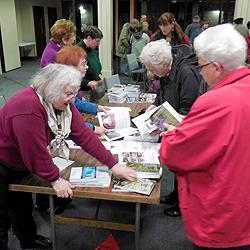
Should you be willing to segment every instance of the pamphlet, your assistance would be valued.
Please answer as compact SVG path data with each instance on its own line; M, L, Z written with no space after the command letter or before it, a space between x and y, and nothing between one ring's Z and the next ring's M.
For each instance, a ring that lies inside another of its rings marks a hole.
M165 129L164 125L166 123L170 125L176 126L183 120L180 116L168 102L166 100L166 102L159 106L154 109L144 113L141 115L136 117L132 120L133 122L137 127L139 131L142 136L147 135L157 130L162 131L166 130Z
M138 130L135 128L130 127L131 122L130 121L130 113L131 109L127 107L112 107L106 112L98 112L97 116L99 121L100 126L104 128L105 129L105 133L104 138L109 141L116 140L121 138L127 135L135 134Z
M156 183L156 181L152 180L139 178L135 181L130 181L120 180L118 179L114 180L114 185L112 191L117 192L134 192L147 195L150 195Z
M63 170L74 163L74 161L68 160L58 157L54 157L53 159L52 157L53 162L59 169L61 171Z

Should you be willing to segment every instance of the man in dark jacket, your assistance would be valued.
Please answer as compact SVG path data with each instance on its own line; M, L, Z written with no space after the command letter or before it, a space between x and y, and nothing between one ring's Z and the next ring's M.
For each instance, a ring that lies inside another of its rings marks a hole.
M146 68L154 74L160 77L160 91L156 99L155 103L148 108L149 110L164 103L167 100L180 115L187 115L192 105L201 93L200 94L200 89L203 85L204 81L199 73L197 69L198 62L196 57L192 48L186 45L179 45L171 47L165 40L161 40L157 41L151 42L144 47L140 57ZM177 182L175 179L175 190L168 195L162 198L160 201L173 206L164 210L164 214L171 216L179 216L180 212L178 204L178 199Z

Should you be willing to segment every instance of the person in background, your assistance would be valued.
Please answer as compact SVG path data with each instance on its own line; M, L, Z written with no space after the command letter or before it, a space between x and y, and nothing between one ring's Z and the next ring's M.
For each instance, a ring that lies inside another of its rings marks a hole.
M195 38L205 30L209 27L209 25L208 21L202 21L201 24L200 28L196 29L191 33L190 38L191 43L193 44Z
M142 28L143 32L144 32L150 37L152 34L152 30L149 29L149 23L147 21L143 21L142 24Z
M121 64L125 64L124 70L124 74L127 75L129 75L128 69L129 70L126 56L131 53L131 48L130 39L135 30L135 25L136 25L140 22L136 19L132 19L129 24L128 22L124 24L120 34L116 50L116 55L118 58L118 63L117 67L118 69L118 73L120 73L121 65Z
M248 45L247 50L247 63L250 64L250 21L248 21L247 25L248 31L248 35L246 37L247 47Z
M94 100L100 99L105 93L105 88L103 84L102 83L104 79L104 78L101 71L102 71L102 66L99 57L99 55L96 49L100 44L101 41L103 37L103 35L102 31L98 28L94 26L88 26L86 30L84 32L83 38L77 45L85 50L87 54L87 61L88 69L85 76L82 81L81 86L81 90L92 90L91 93L91 99Z
M58 197L65 198L72 197L74 186L66 180L60 177L60 172L58 167L53 163L51 155L58 149L59 156L69 159L69 151L64 139L68 137L87 152L112 170L113 175L122 178L132 180L137 176L133 169L118 164L109 151L107 151L93 131L86 126L81 115L72 103L75 95L79 88L82 77L80 72L75 67L58 64L49 64L38 72L29 86L19 92L8 101L0 111L0 216L0 250L8 250L8 241L9 215L11 219L13 231L19 240L22 249L51 247L51 243L49 239L43 236L37 234L35 223L32 216L32 211L33 205L31 193L13 192L9 192L9 184L13 182L21 179L32 173L51 183L53 189Z
M241 18L237 18L233 20L234 24L234 26L235 30L236 30L245 38L247 37L248 33L248 29L243 23L243 18L239 17Z
M56 63L64 64L67 65L71 65L78 68L82 75L82 77L84 77L88 68L87 63L87 55L85 51L80 47L71 45L72 46L67 46L61 49L56 55ZM99 112L105 112L107 108L107 107L93 103L88 102L84 100L77 95L74 100L74 102L73 102L76 107L81 113L85 113L95 115ZM102 135L104 134L104 130L102 127L96 126L90 123L85 123L98 135Z
M55 61L55 56L58 51L63 47L66 45L71 45L75 42L76 36L75 37L76 29L74 23L69 20L64 19L60 19L55 22L55 24L50 28L51 38L49 42L43 52L40 63L40 67L42 68L46 66L47 64L56 62Z
M193 31L199 28L200 28L200 17L197 15L195 15L192 20L192 23L187 26L185 30L185 34L190 38L191 35Z
M175 128L167 125L168 130L161 143L160 156L161 162L175 172L179 183L180 206L184 225L187 236L194 243L194 249L216 249L231 250L250 249L250 229L249 225L250 219L249 206L250 202L249 189L250 172L249 168L250 156L248 149L250 137L250 115L249 111L250 107L249 97L250 89L250 70L244 66L246 57L246 40L234 28L231 24L224 24L209 28L200 34L194 41L194 46L198 59L200 72L211 89L196 100L191 109L180 125Z
M143 49L140 58L142 62L149 71L160 78L160 91L156 99L154 104L150 106L147 110L148 111L162 104L167 100L173 108L181 115L187 115L194 102L199 95L199 89L203 79L196 68L197 66L197 59L191 47L187 45L171 46L170 46L164 39L148 43ZM175 186L173 191L169 195L161 197L161 202L172 206L164 210L164 214L171 216L181 216L178 201L177 181L175 181ZM182 165L186 165L184 161Z
M175 45L184 44L191 46L191 43L189 39L182 29L176 21L173 14L169 12L166 12L162 14L158 20L158 23L160 30L154 33L150 38L151 41L157 41L155 40L165 39L169 42L171 46Z
M134 26L135 30L133 34L132 34L130 39L131 49L131 53L136 55L137 60L139 60L139 57L144 46L150 41L149 36L145 33L144 33L142 29L142 25L143 24L139 23Z
M142 14L140 18L140 21L141 23L146 21L147 23L148 20L147 15L143 14Z

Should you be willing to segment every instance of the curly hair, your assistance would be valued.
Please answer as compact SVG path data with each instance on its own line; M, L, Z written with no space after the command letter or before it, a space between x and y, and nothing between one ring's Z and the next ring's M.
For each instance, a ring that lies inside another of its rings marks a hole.
M62 39L65 38L69 38L73 35L75 35L76 31L76 27L72 21L64 19L58 19L50 29L51 37L54 41L58 43L62 42Z

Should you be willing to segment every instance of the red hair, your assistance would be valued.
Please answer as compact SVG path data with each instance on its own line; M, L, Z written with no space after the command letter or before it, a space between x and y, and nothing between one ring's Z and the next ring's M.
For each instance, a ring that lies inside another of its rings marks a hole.
M56 55L56 63L71 65L77 67L81 59L86 59L87 57L85 50L78 46L69 45L62 48Z

